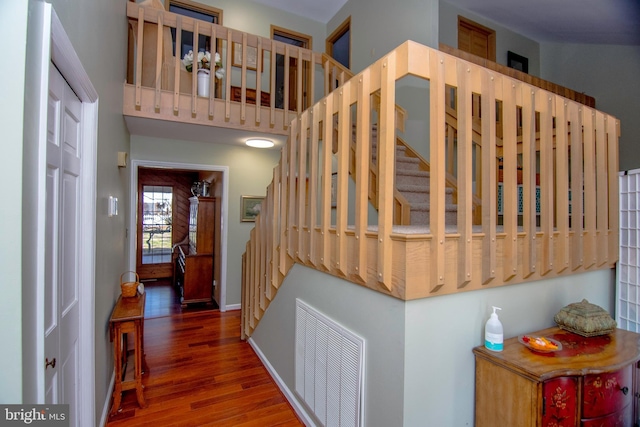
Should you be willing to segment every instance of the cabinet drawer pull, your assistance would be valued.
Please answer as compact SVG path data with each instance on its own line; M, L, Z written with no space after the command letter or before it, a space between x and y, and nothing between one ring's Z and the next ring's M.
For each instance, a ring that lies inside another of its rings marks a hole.
M625 387L620 388L620 389L625 396L629 393L629 388L625 386Z

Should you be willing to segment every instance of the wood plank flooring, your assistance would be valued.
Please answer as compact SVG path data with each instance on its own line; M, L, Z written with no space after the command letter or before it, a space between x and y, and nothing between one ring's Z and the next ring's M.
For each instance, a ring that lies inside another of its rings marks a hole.
M185 310L165 316L145 319L145 352L149 371L143 375L144 393L148 408L138 408L134 390L124 392L120 412L108 419L107 427L130 426L151 426L155 427L176 426L192 427L199 426L303 426L293 410L248 343L240 340L240 311L221 312L217 310L192 311Z

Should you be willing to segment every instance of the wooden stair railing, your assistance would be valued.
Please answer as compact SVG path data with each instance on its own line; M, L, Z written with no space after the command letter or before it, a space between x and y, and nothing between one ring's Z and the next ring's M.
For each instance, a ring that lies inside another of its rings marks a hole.
M612 267L618 258L618 152L619 122L612 116L491 70L409 40L352 78L296 118L288 127L289 139L283 150L243 257L242 332L244 339L252 334L293 264L298 263L399 299L410 300L552 278ZM396 81L409 75L429 81L430 162L431 212L428 227L393 226L396 139L395 130ZM445 92L448 85L458 90L456 161L458 220L454 228L445 224L446 152L446 125ZM481 222L474 227L472 160L474 119L471 106L473 93L480 95L482 148L480 153L482 209ZM371 130L371 94L380 91L380 113L378 119L378 209L376 218L369 218L369 169ZM502 104L503 192L502 223L497 226L496 101ZM349 183L351 131L349 125L353 109L356 116L355 179ZM519 150L522 158L522 212L518 208L517 167ZM536 177L539 172L540 212L536 214ZM516 124L522 114L521 144ZM332 198L332 180L335 172L335 192ZM337 140L337 152L333 154L334 136Z

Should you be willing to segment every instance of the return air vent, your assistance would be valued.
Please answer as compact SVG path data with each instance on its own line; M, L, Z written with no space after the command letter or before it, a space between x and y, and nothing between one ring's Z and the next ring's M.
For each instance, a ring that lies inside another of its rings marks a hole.
M296 331L295 390L324 426L354 427L363 425L364 344L364 340L344 328L298 299L296 303Z

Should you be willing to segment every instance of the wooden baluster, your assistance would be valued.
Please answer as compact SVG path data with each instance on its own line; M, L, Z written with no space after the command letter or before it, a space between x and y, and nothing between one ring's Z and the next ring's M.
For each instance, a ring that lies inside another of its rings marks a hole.
M298 250L296 253L297 257L303 264L307 262L308 258L308 254L305 242L308 242L308 234L310 227L307 226L307 218L306 214L307 202L307 169L308 129L309 116L308 112L300 115L299 139L298 175L298 203L297 207L298 215Z
M430 88L430 145L430 221L431 249L430 258L431 262L430 271L430 285L429 292L434 293L444 286L445 282L445 172L445 150L442 143L444 139L445 112L444 108L445 74L444 55L436 51L429 51Z
M208 115L212 120L214 117L215 103L216 78L216 69L215 56L217 52L217 46L216 31L215 24L211 24L211 50L212 62L210 65L210 77L209 100L208 104L209 108Z
M174 76L174 84L173 107L173 112L175 116L179 114L180 95L181 65L182 67L181 59L184 53L181 51L182 45L182 18L179 14L176 18L176 34Z
M298 119L294 119L292 123L289 134L289 154L288 158L289 162L289 192L288 196L289 201L288 205L289 209L288 219L289 223L288 242L288 253L291 258L295 260L296 256L295 251L293 229L298 225L297 229L299 230L298 216L296 214L296 194L297 182L299 179L296 169L297 164L298 144Z
M273 126L275 125L275 119L276 115L275 106L275 99L276 77L276 43L272 41L271 44L271 59L270 63L271 67L270 77L272 91L270 95L270 125Z
M258 37L257 53L256 76L256 90L255 113L255 122L259 124L261 121L261 93L262 95L261 85L263 64L263 57L262 38Z
M569 267L570 258L569 225L568 221L569 215L569 184L568 180L569 168L567 134L567 107L566 100L560 96L554 95L555 101L556 118L555 141L555 156L556 176L555 180L556 188L556 228L558 231L558 238L556 242L555 263L555 270L559 273Z
M154 107L157 113L160 111L161 99L161 82L162 72L163 38L163 32L164 28L163 23L163 13L158 13L157 29L156 52L156 66L154 103Z
M199 46L198 47L199 36L199 21L195 20L194 26L193 37L193 54L192 77L192 81L191 112L194 117L197 113L197 99L198 95L197 90L197 84L198 62L198 52Z
M503 106L502 110L503 136L503 222L505 237L503 241L503 278L505 282L517 275L518 261L517 220L518 213L517 180L517 139L516 106L515 97L519 84L510 78L502 77L502 88Z
M536 272L537 256L537 249L536 240L537 232L536 217L536 141L535 118L535 102L537 89L527 85L522 85L522 98L523 102L522 109L522 144L523 166L523 230L527 236L523 246L522 267L522 274L523 278L528 277Z
M598 110L596 114L596 196L597 202L596 206L597 245L597 266L605 264L608 260L608 246L609 214L608 201L609 203L608 190L607 155L606 126L604 114Z
M395 125L394 121L395 113L395 85L396 55L394 51L383 59L380 74L380 108L378 138L378 208L379 212L378 219L378 282L388 290L392 289L392 242L391 238L393 223L394 187L395 173Z
M270 238L271 246L271 266L270 270L271 274L271 286L276 289L278 289L280 284L279 275L279 266L280 258L279 249L281 246L281 230L283 226L281 215L282 181L281 178L281 162L276 165L274 169L273 180L273 206L271 222L271 234Z
M323 127L323 158L322 163L323 167L322 178L322 206L321 229L322 241L323 239L321 261L323 266L328 270L332 270L331 259L332 249L330 243L329 229L331 224L331 196L332 174L332 150L334 133L333 108L335 94L332 93L327 95L323 102L323 113L322 117Z
M241 95L240 116L241 122L245 123L246 119L246 100L247 78L247 55L248 57L247 34L242 32L242 54L241 77ZM258 95L256 92L256 98Z
M357 106L356 171L356 202L355 235L357 251L355 271L359 280L366 282L367 278L367 244L366 233L368 222L368 207L369 181L368 177L369 171L370 147L371 135L370 108L370 69L366 69L361 75L358 82Z
M317 251L317 236L316 229L317 225L318 193L318 185L319 137L320 115L320 105L316 104L312 107L311 114L312 120L310 142L309 196L309 250L308 261L315 266L319 266Z
M473 142L472 138L471 85L471 70L470 65L456 60L456 68L458 87L457 92L458 98L457 103L458 109L457 170L458 198L457 227L459 236L458 247L458 261L457 288L464 288L472 279L472 263L473 259L472 244L472 238L473 232L472 227L473 209L472 198L472 182L473 158L472 154ZM453 140L449 140L448 144L453 146Z
M262 265L264 257L261 250L262 249L263 233L262 215L258 215L255 221L253 232L255 232L253 238L255 246L255 252L256 258L255 269L253 270L254 278L256 284L257 294L256 292L257 301L256 305L258 309L256 312L256 317L260 320L262 312L265 308L265 294L264 283L262 279Z
M619 166L618 149L619 127L620 123L613 116L608 116L607 123L607 159L609 190L609 201L607 205L609 209L609 257L608 261L612 265L618 260L619 242L619 179L618 174Z
M349 171L348 167L351 135L350 93L351 87L349 82L338 91L339 113L339 122L337 163L338 161L336 228L336 237L337 241L336 250L336 269L346 277L348 273L347 258L347 238L346 234L348 214L348 187Z
M552 120L553 112L552 110L553 106L551 94L545 91L538 91L537 96L536 105L540 112L540 208L542 239L542 259L539 268L540 275L545 275L553 268L554 250L554 222L553 165L553 125Z
M588 268L595 264L597 260L596 219L596 180L595 145L594 141L595 131L594 127L595 117L595 111L587 107L583 107L583 129L584 151L584 219L586 235L584 250L584 269Z
M290 52L290 45L286 44L284 47L285 51L284 60L284 92L283 115L283 129L286 129L288 125L289 109L290 83Z
M298 48L297 67L296 72L297 70L297 98L296 96L297 104L297 111L299 115L304 109L303 104L303 64L302 49Z
M583 173L583 152L582 129L582 114L578 104L572 101L569 105L568 112L570 124L570 143L571 165L571 229L573 232L573 237L571 249L572 265L572 270L575 270L583 266L584 252L583 253L584 245L583 202L584 198Z
M280 191L279 242L279 259L278 263L279 267L279 272L284 276L287 272L287 267L288 241L287 236L290 226L290 222L288 216L288 207L287 203L289 199L289 178L288 174L289 170L288 152L288 145L285 145L281 150L280 173L281 171L280 187ZM291 138L291 132L289 138Z
M135 105L137 110L141 110L141 94L142 72L142 60L144 41L143 37L144 33L144 27L145 23L144 18L144 8L140 7L138 10L138 20L137 49L136 58L135 97Z
M482 93L480 99L482 111L481 127L482 131L482 175L482 230L484 234L482 248L483 255L482 260L482 285L487 284L496 278L496 232L497 218L496 205L497 195L496 172L496 119L495 78L486 68L482 73Z
M227 35L227 60L226 62L227 66L225 82L225 119L228 120L230 119L230 112L231 106L230 102L231 96L231 67L233 63L232 59L233 41L232 30L228 28Z

